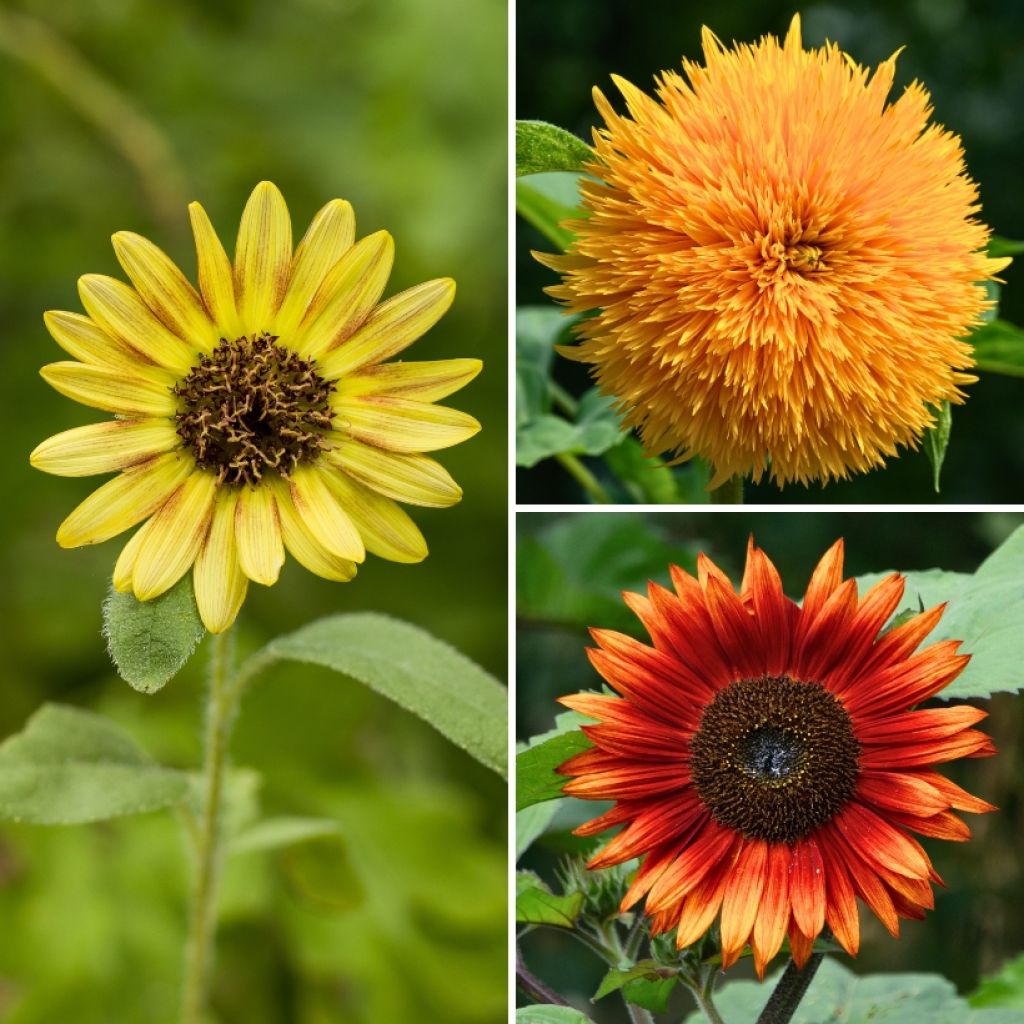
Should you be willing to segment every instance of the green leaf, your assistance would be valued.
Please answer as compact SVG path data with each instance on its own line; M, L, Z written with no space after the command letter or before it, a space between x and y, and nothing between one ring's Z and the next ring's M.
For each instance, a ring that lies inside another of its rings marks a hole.
M606 464L624 488L630 500L638 503L661 504L677 503L680 498L676 477L672 470L666 466L661 458L647 455L638 440L631 436L627 436L604 454Z
M427 722L450 740L486 766L506 778L507 691L498 680L449 645L416 626L375 613L357 613L327 617L270 642L265 650L273 657L321 665L354 678Z
M983 979L975 992L967 998L973 1007L1000 1007L1024 1010L1024 953L1014 959L1008 960L997 973Z
M603 454L620 441L624 435L613 405L614 399L601 395L595 387L582 395L574 422L552 414L543 414L518 427L516 437L516 464L529 468L544 459L562 453L594 456Z
M935 425L931 427L926 431L923 442L923 446L932 468L935 493L940 493L940 474L950 437L952 421L951 405L949 401L943 401L939 407L931 407L936 417Z
M1024 330L1003 320L996 319L982 325L969 336L968 341L973 345L977 370L1019 377L1024 375Z
M144 693L155 693L179 672L205 634L194 599L191 572L165 593L151 601L140 602L131 594L111 590L103 605L103 629L110 655L120 675L135 689Z
M988 250L989 257L998 257L1011 256L1024 253L1024 242L1012 240L997 236L992 236L989 241Z
M578 318L567 317L565 313L553 306L531 306L516 308L516 426L520 426L551 410L550 372L555 352L555 346Z
M523 924L546 925L568 928L572 927L584 903L584 894L579 892L568 895L555 895L534 872L518 871L516 879L516 921Z
M578 171L594 159L594 152L583 140L565 130L546 122L526 120L516 122L516 176L555 171Z
M907 585L898 613L908 608L917 609L921 602L927 608L946 600L950 603L927 643L950 638L962 641L962 651L971 655L971 660L958 678L937 696L942 699L986 697L997 691L1017 692L1024 684L1020 667L1024 662L1024 583L1024 527L1020 527L990 555L973 575L932 570L906 573ZM859 583L863 590L887 574L882 573L860 578Z
M656 1013L663 1013L666 1009L669 996L679 981L678 977L652 979L644 978L639 978L631 980L624 985L622 991L624 996L627 1001Z
M270 851L290 846L327 835L337 834L341 831L338 822L329 819L293 817L277 817L262 820L241 832L230 840L229 851L231 855Z
M822 1024L828 1020L847 1024L1021 1024L1024 1017L1014 1011L981 1009L973 1011L957 993L951 981L937 975L921 974L886 974L857 976L836 961L827 959L821 965L791 1020L791 1024ZM716 1007L724 1019L730 1021L756 1021L780 975L776 974L764 984L750 981L730 982L715 993ZM704 1016L695 1010L685 1020L684 1024L703 1024Z
M652 981L661 981L676 977L676 971L653 960L644 960L638 962L629 969L623 970L613 968L608 971L591 1000L596 1001L620 989L629 983L641 979Z
M114 722L88 711L57 704L45 704L29 719L23 731L0 743L0 815L5 819L35 824L68 825L97 821L164 808L185 799L189 787L186 774L157 765Z
M562 797L562 788L568 779L555 773L555 769L571 757L591 747L591 743L582 732L577 730L554 737L528 749L517 755L516 764L516 810L521 810L534 804Z
M592 1019L571 1007L549 1004L539 1004L533 1006L518 1008L516 1012L516 1024L593 1024Z
M516 861L520 859L526 851L547 829L558 810L561 804L561 800L548 800L520 810L516 813L515 825L516 833Z
M562 252L575 240L573 233L561 225L564 221L578 219L586 215L579 205L578 176L573 174L555 173L530 176L516 182L516 209L521 216Z

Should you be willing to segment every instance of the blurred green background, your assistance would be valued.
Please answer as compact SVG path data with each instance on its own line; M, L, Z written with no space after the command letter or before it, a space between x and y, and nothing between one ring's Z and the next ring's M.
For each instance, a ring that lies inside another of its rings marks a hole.
M335 196L352 201L360 235L387 227L397 242L390 294L432 277L450 275L459 282L455 307L410 353L410 359L481 356L485 373L451 402L482 420L482 434L440 457L466 491L463 503L450 511L415 511L432 553L422 565L400 566L371 558L349 586L322 581L289 562L277 587L252 589L239 626L245 648L330 612L371 608L419 623L503 678L506 664L506 258L506 6L499 0L380 0L182 0L94 0L79 5L25 0L0 7L0 361L2 432L0 590L5 652L0 668L0 736L14 732L44 699L96 708L117 718L159 758L179 767L197 764L204 652L163 692L147 699L114 677L100 638L100 605L120 542L65 553L53 541L57 524L100 481L62 480L29 470L28 452L47 435L103 417L52 392L37 375L41 364L64 357L41 323L44 309L79 309L75 279L86 271L121 275L108 240L114 230L132 229L150 237L194 275L186 203L203 202L230 250L244 201L259 179L273 179L287 196L298 239L318 207ZM413 1021L492 1022L505 1018L505 786L423 724L352 682L324 671L279 668L262 679L245 702L234 745L235 763L258 771L239 795L273 813L324 815L341 823L341 837L280 854L243 857L229 867L214 1008L223 1024ZM152 815L85 829L0 827L0 1021L144 1024L173 1019L179 981L185 877L178 827L168 815Z
M609 75L617 73L649 92L655 75L665 69L678 69L683 56L700 61L700 28L705 23L724 41L753 41L765 33L784 34L795 11L801 12L805 47L832 39L862 64L875 65L901 47L893 96L917 78L931 91L936 121L962 136L968 169L979 185L984 218L996 233L1010 238L1024 238L1019 168L1024 164L1024 73L1024 5L1012 0L856 0L795 4L790 0L718 0L712 5L686 0L647 0L641 5L618 0L561 0L556 4L522 0L517 5L517 118L549 120L590 141L592 128L600 123L590 97L595 84L622 107ZM922 452L909 452L879 471L825 487L790 485L783 490L767 482L747 487L747 500L755 503L1000 502L1020 501L1024 462L1024 382L989 373L969 388L967 405L954 409L952 435L942 476L942 494L934 494L929 463ZM530 258L529 249L549 251L552 245L519 219L516 251L517 303L528 305L548 302L541 290L556 278ZM579 488L552 459L520 472L516 491L521 502L580 502ZM1019 258L1004 274L1000 316L1024 325L1024 271ZM586 368L558 357L557 379L578 395L587 385ZM584 460L598 470L599 460Z
M669 587L668 565L673 562L693 572L698 551L706 552L737 584L741 577L750 533L779 569L787 595L799 600L820 557L840 535L846 539L845 576L891 569L906 571L937 568L971 573L1024 519L1024 513L751 513L719 512L519 514L517 550L517 739L523 740L552 728L559 695L600 687L601 681L586 659L587 625L617 629L646 640L641 625L621 601L620 590L643 592L649 578ZM901 939L894 942L868 911L861 911L862 946L859 958L838 957L856 972L941 972L966 993L1024 949L1024 921L1017 911L1024 896L1024 746L1024 700L1006 693L973 702L991 712L981 727L994 738L999 754L991 759L961 761L942 770L962 786L999 806L998 814L964 816L975 835L968 844L923 840L948 889L936 890L936 908L923 922L901 921ZM529 933L522 945L526 962L536 975L569 997L599 1024L626 1024L625 1009L616 996L588 1003L607 968L575 940L550 928ZM596 816L598 804L567 798L548 831L519 862L555 885L555 868L567 854L588 850L596 840L571 837L569 829ZM677 991L663 1020L679 1021L687 996ZM729 970L728 981L755 977L749 958ZM1024 1010L1024 976L1018 971L1017 1007Z

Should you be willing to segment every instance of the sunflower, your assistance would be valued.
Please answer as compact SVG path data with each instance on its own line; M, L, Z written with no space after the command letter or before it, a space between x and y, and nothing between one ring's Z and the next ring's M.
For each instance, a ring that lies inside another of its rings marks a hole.
M564 278L547 292L576 312L598 311L575 326L582 343L563 353L587 364L650 452L704 457L715 469L712 487L735 475L769 476L778 483L838 478L869 470L903 446L916 447L941 402L962 403L973 357L966 335L990 306L984 283L1010 261L985 257L989 231L978 219L977 188L965 171L960 139L928 120L932 108L926 88L915 82L888 106L896 55L870 74L832 44L805 52L796 16L783 45L773 36L728 50L704 28L705 65L683 61L688 82L672 71L661 75L655 99L616 76L629 115L619 116L598 89L593 96L607 127L594 131L596 158L581 185L586 218L566 223L577 238L565 256L536 255Z
M231 626L244 600L249 581L271 586L277 579L287 550L307 569L330 580L349 581L368 551L395 562L418 562L428 554L422 534L397 502L442 508L460 501L462 491L440 464L422 453L460 443L479 431L476 419L433 403L468 383L482 368L477 359L387 363L430 328L451 305L455 285L447 278L430 281L380 302L393 261L393 238L383 230L356 241L352 207L338 199L321 209L293 253L291 222L283 196L272 183L257 185L243 211L233 266L201 205L189 206L197 253L199 291L158 247L130 231L113 235L114 250L133 287L102 275L85 275L78 285L86 315L49 311L44 319L54 339L74 359L45 366L41 375L56 390L86 405L116 414L115 419L62 432L41 443L30 456L34 467L63 476L118 473L86 498L59 527L56 540L65 547L99 543L141 523L114 566L113 586L146 601L159 596L192 569L194 590L202 621L214 633Z
M959 641L943 641L913 653L943 614L941 605L883 632L903 596L904 580L894 573L858 599L856 581L842 579L843 543L834 544L817 566L801 606L786 598L773 563L751 542L740 594L709 558L699 557L697 579L673 566L674 593L651 583L648 596L625 595L653 640L653 648L616 632L594 629L590 662L620 696L585 694L563 697L560 702L601 722L582 727L594 746L561 765L567 795L616 802L613 808L576 830L586 837L623 824L627 826L587 863L595 869L644 858L621 905L624 912L644 897L654 934L674 930L679 948L693 944L719 916L723 966L733 964L749 941L759 976L788 934L794 961L802 966L826 923L851 956L859 947L858 896L896 937L900 918L922 918L933 905L932 881L942 883L912 831L934 838L966 841L971 832L950 808L978 812L995 810L933 770L936 763L995 753L990 738L973 727L986 713L970 706L908 710L938 693L960 673L969 658L957 653Z

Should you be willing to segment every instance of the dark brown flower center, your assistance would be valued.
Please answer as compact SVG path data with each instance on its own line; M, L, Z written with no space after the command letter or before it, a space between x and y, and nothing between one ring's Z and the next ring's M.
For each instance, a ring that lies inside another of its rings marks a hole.
M270 470L287 477L299 463L312 461L326 446L325 432L332 425L329 398L335 386L317 374L314 363L275 343L278 338L265 332L232 340L223 339L173 390L182 402L176 417L177 431L202 468L213 470L227 484L255 484Z
M700 726L691 743L691 771L698 794L720 824L752 837L773 842L795 842L832 818L853 795L858 773L859 748L849 716L840 701L819 683L769 676L737 681L719 692L703 713Z

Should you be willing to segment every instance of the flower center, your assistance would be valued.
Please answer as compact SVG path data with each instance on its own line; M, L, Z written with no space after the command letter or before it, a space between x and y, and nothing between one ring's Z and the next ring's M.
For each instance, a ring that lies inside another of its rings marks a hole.
M720 691L704 711L698 731L691 742L691 770L697 793L719 823L753 838L774 842L795 842L832 818L853 795L858 773L859 749L848 714L839 700L817 682L796 682L789 677L765 677L737 681Z
M269 469L287 477L299 463L312 461L327 446L324 432L332 426L329 399L335 385L317 374L314 363L275 343L278 338L264 331L258 335L242 336L231 342L223 338L211 354L202 356L199 363L172 389L182 402L176 417L176 429L201 468L214 470L222 482L233 485L255 485Z

